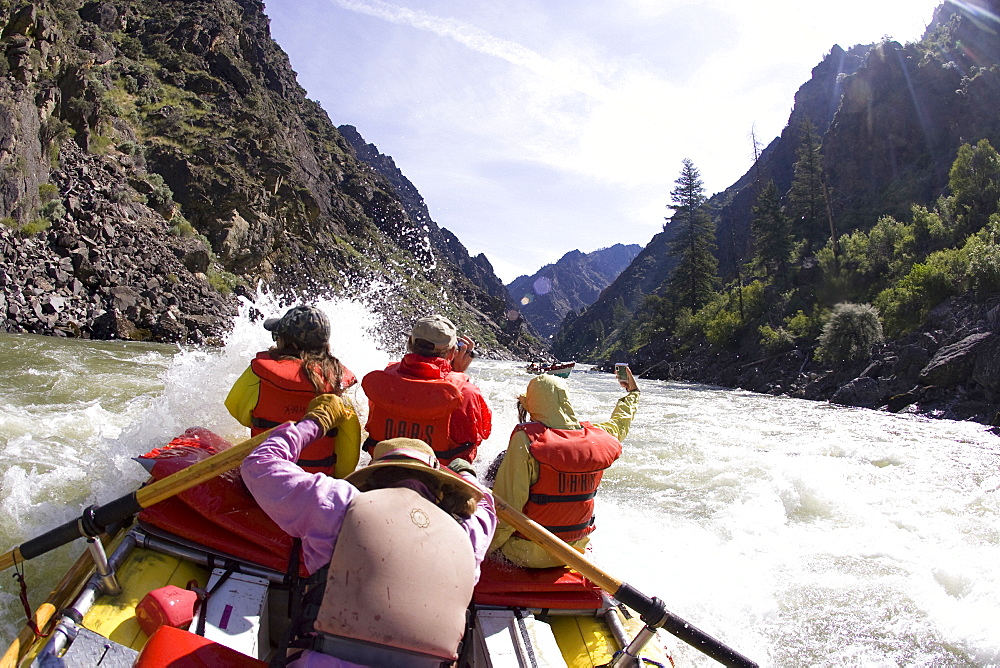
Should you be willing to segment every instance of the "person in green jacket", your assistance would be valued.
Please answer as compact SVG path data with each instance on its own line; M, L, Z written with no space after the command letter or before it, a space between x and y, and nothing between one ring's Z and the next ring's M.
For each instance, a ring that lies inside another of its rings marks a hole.
M622 441L627 435L638 406L639 390L633 375L628 370L625 396L619 399L608 421L593 425L578 420L568 397L566 381L550 374L538 375L529 382L526 392L518 398L521 423L514 430L496 474L493 490L498 497L551 531L582 553L594 528L593 500L603 472L620 454ZM564 565L542 547L518 534L512 526L501 521L489 549L494 558L500 557L520 567L544 568Z

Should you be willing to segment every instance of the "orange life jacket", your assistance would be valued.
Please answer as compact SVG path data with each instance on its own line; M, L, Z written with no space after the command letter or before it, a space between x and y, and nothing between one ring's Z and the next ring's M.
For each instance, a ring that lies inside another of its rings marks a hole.
M398 437L421 439L433 448L442 465L447 465L452 459L463 456L474 445L456 443L450 438L449 429L451 414L460 406L462 399L460 385L464 378L463 374L453 372L440 379L422 379L409 377L400 373L397 362L384 370L372 371L363 377L362 386L369 401L369 415L366 427L370 440L375 442Z
M517 425L514 431L523 431L529 439L529 452L539 464L539 480L529 488L529 499L523 510L524 514L567 542L579 540L594 531L594 498L605 470L621 455L622 445L616 438L587 422L581 422L582 428L577 430L548 428L538 421Z
M301 361L296 359L273 359L268 351L258 353L251 363L251 370L261 379L258 403L251 412L252 418L251 434L255 435L289 421L297 421L303 418L311 401L317 394L304 369ZM333 476L336 460L336 429L314 441L303 449L297 462L303 469L311 473L318 472ZM332 392L332 388L328 386L325 391Z

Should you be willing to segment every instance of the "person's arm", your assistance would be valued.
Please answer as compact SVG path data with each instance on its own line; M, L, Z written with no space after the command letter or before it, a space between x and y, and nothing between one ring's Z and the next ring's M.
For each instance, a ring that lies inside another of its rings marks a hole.
M290 535L302 538L306 568L311 572L329 562L344 515L351 500L360 492L350 483L319 473L307 473L295 463L303 448L321 435L322 428L311 418L295 423L287 423L276 428L241 464L241 473L246 486L265 513L283 530Z
M504 457L498 470L493 487L493 493L515 509L521 511L528 502L531 484L538 480L539 472L538 464L528 450L529 440L523 432L518 431L513 434ZM506 522L500 521L487 552L493 552L504 544L516 530Z
M260 379L248 366L231 388L224 402L229 413L241 424L247 427L252 426L252 412L259 400Z
M492 492L481 485L473 474L462 473L462 477L483 489L484 495L477 505L476 512L468 519L464 520L460 523L468 535L474 552L476 564L476 583L480 577L479 566L488 553L498 523Z
M637 410L639 401L639 392L636 388L618 400L610 418L608 421L595 424L595 426L602 429L610 434L620 441L622 441L627 437L631 423Z
M355 470L360 459L361 441L361 427L356 412L352 411L350 415L338 427L336 451L335 477L343 478ZM346 404L350 401L345 397L341 397Z

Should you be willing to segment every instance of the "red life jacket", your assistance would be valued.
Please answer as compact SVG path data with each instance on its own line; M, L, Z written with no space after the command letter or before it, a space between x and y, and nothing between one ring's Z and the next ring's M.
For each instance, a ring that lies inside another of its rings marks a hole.
M304 369L300 359L274 359L268 351L258 353L251 363L251 369L261 380L258 401L251 413L252 419L251 434L255 435L289 421L297 421L303 418L311 401L317 394ZM336 430L331 430L327 436L316 440L304 448L297 463L305 470L311 473L318 472L333 476L336 459ZM348 387L356 381L351 373L345 368L341 387ZM332 392L332 387L326 386L325 391Z
M363 377L362 386L369 401L369 414L366 426L370 440L375 442L398 437L420 439L432 447L442 465L447 465L452 459L463 456L472 448L474 444L457 444L450 438L449 429L451 414L461 405L462 397L460 387L465 375L453 372L443 378L433 379L413 378L400 373L398 362L382 370L372 371Z
M567 542L579 540L594 531L594 497L605 470L621 455L622 445L616 438L587 422L581 422L582 429L552 429L539 422L530 422L516 426L514 431L523 431L529 439L529 452L540 465L539 480L529 488L529 499L523 510L524 514Z

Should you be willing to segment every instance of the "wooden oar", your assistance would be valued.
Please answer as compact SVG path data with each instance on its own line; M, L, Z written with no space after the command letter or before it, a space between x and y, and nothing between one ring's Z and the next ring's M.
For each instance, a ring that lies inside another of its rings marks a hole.
M663 602L655 597L651 599L628 584L613 577L591 562L571 546L499 498L494 494L495 505L499 517L527 538L540 545L551 554L610 594L617 600L639 613L643 622L654 628L662 628L712 658L727 666L756 667L756 663L667 610Z
M80 517L20 545L0 557L0 572L20 562L32 559L70 542L77 538L98 536L115 523L124 521L146 508L211 479L235 467L258 445L268 436L269 430L173 474L130 493L102 506L90 506Z

